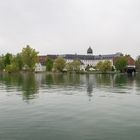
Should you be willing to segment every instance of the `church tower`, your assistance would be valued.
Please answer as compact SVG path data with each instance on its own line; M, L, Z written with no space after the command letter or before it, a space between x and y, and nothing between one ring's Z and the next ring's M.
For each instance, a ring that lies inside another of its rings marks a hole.
M89 46L88 50L87 51L87 55L93 55L93 51L91 47Z

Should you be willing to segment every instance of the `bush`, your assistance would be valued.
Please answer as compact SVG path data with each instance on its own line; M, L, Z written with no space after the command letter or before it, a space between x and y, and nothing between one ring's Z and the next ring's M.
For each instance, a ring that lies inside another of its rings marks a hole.
M107 61L101 61L97 63L96 68L97 69L102 72L105 72L113 70L112 69L112 67L111 62L106 60Z
M11 65L7 65L5 69L5 71L10 73L13 72L17 72L18 70L18 66L17 68L16 64L9 64Z
M53 67L55 72L56 71L63 72L63 70L65 67L66 61L63 59L65 58L59 57L55 59Z

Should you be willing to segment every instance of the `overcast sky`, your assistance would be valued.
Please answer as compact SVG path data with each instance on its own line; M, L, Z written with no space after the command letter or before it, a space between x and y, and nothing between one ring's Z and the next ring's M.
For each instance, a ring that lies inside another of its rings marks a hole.
M15 54L28 44L33 48L34 48L42 54L68 54L70 53L85 54L88 47L91 46L94 54L108 54L112 53L121 52L125 54L131 54L134 58L138 55L140 55L140 0L0 0L0 54L5 54L6 52L10 52Z

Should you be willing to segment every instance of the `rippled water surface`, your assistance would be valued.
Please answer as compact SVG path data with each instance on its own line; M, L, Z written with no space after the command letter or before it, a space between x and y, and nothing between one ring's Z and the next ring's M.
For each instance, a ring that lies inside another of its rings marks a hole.
M54 74L33 74L0 74L0 140L140 140L140 75L133 76L123 75L96 75Z

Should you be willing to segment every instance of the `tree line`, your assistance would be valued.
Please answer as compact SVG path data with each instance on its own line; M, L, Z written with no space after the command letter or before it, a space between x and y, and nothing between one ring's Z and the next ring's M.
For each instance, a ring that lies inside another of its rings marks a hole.
M31 48L28 44L25 48L23 48L21 52L15 55L14 55L10 53L4 54L6 55L1 55L0 58L0 69L1 71L14 72L20 71L24 69L28 70L29 71L33 71L36 63L38 62L38 53L35 49Z
M38 56L39 52L32 48L28 45L24 48L23 48L21 52L14 55L10 53L6 53L5 55L1 55L0 58L0 71L5 71L11 73L11 72L26 71L34 71L37 63L39 63L39 58ZM77 60L72 61L74 62L68 63L66 65L66 60L61 57L59 57L54 60L48 57L46 57L45 63L46 67L46 71L53 71L58 72L56 71L63 72L65 67L68 71L79 71L80 69L80 62Z
M36 64L39 63L39 59L38 54L40 53L28 45L24 48L23 48L21 52L14 55L10 53L5 54L0 56L0 71L12 72L16 72L24 70L25 71L34 71L35 69ZM82 65L80 60L76 59L70 62L66 63L66 61L64 58L60 57L58 57L54 60L48 57L47 56L45 61L46 71L63 72L63 71L72 72L80 72L81 70L81 65ZM100 71L104 73L108 72L109 71L117 71L124 72L128 64L128 60L130 56L131 55L127 55L123 56L117 57L115 59L114 65L113 67L111 61L109 61L107 60L98 62L96 66L93 66L87 65L85 69L87 71L93 70ZM140 55L136 61L136 66L137 70L140 70Z

